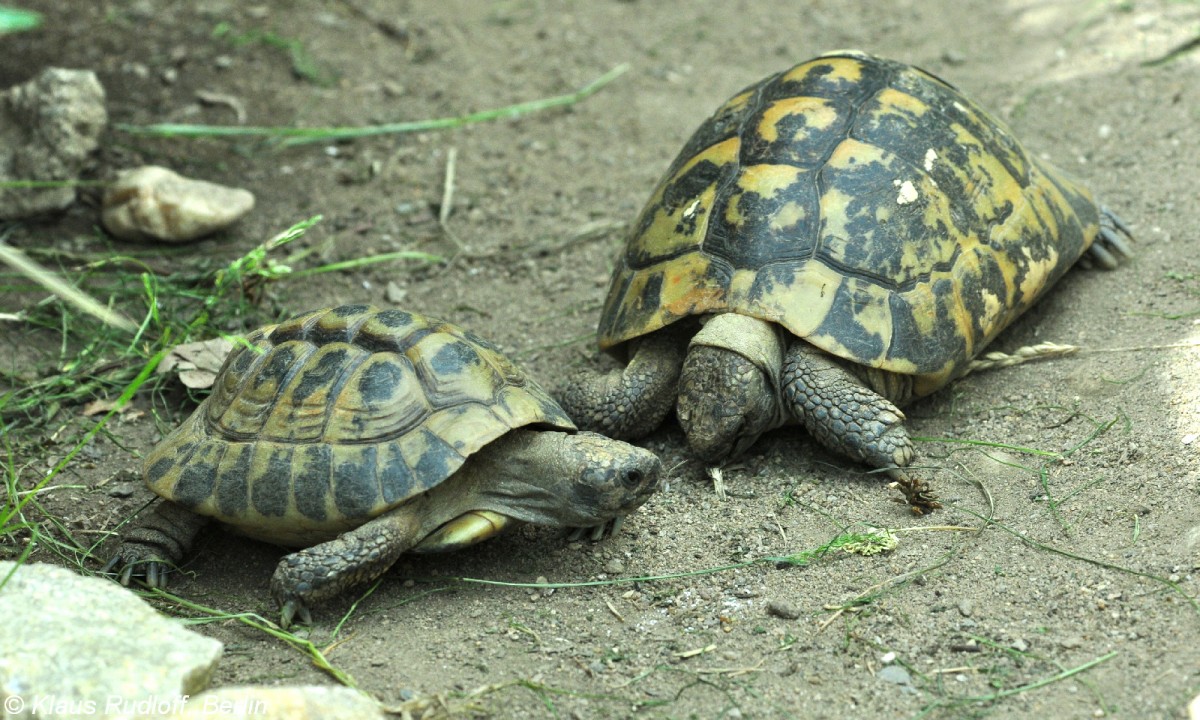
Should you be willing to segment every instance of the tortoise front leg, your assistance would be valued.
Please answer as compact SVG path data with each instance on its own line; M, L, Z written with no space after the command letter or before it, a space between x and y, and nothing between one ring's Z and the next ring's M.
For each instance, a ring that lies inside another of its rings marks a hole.
M180 563L192 546L199 531L209 522L209 518L199 515L176 503L161 499L155 503L151 513L139 519L137 523L124 533L119 547L101 570L102 575L117 572L117 580L127 587L135 577L141 579L150 588L166 588L168 571Z
M557 394L561 405L581 429L594 431L616 439L631 440L643 437L659 426L674 404L680 372L687 344L686 335L671 328L665 328L637 341L633 356L623 370L603 374L587 371L577 374Z
M830 450L876 468L887 469L897 480L907 476L899 469L908 465L915 455L912 443L903 424L905 416L893 403L869 388L832 358L803 341L794 341L784 357L783 392L785 405L817 441Z
M390 568L401 554L415 545L420 538L421 528L419 519L410 506L401 506L329 541L290 554L281 559L271 579L271 593L281 608L281 625L286 629L297 616L306 625L312 622L310 607L336 596L353 586L366 583L379 577Z

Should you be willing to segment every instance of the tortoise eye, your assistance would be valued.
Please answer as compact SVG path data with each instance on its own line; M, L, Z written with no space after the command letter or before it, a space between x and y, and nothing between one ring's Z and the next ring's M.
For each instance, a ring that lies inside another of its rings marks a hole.
M635 488L641 485L643 478L643 473L638 470L630 470L622 473L621 478L623 484L628 488Z

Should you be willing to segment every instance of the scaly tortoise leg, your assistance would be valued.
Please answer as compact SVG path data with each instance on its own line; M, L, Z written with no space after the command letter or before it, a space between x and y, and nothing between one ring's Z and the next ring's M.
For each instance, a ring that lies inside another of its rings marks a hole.
M631 440L645 436L658 427L674 405L679 377L687 345L686 335L671 328L664 328L638 341L627 367L603 375L588 370L577 374L557 393L557 398L567 413L582 429L597 432L616 439Z
M348 588L376 579L389 569L401 554L413 547L420 540L421 524L412 509L401 506L329 541L297 551L282 558L273 575L270 585L272 595L281 608L281 625L286 629L297 616L305 625L312 622L310 607L340 594Z
M101 570L102 575L117 572L117 580L125 587L136 577L152 588L166 588L169 570L178 565L191 548L198 533L209 522L209 518L199 515L176 503L159 499L150 512L124 533L119 547Z
M903 424L905 416L893 403L866 386L856 377L828 356L803 341L792 342L785 356L782 382L785 405L817 441L830 450L876 468L886 469L893 477L906 476L901 469L910 463L915 455L912 443Z

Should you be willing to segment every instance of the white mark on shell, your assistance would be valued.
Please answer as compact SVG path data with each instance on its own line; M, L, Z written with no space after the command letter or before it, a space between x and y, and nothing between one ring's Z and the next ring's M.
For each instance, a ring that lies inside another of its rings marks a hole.
M931 172L933 168L933 165L938 156L936 152L933 148L929 148L924 157L924 168L927 172Z
M909 204L917 200L918 196L918 191L911 181L895 179L894 184L899 189L896 201L898 205L904 205Z
M682 216L684 220L689 220L689 221L695 217L697 210L700 204L700 199L695 199L685 210Z

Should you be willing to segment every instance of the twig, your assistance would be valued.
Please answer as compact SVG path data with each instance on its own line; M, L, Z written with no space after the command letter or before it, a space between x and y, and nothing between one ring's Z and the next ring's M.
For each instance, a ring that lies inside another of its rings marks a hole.
M706 472L713 482L714 491L720 501L726 501L727 495L723 478L723 473L720 467L709 467Z
M445 229L447 220L451 212L454 192L457 151L457 147L450 147L447 152L446 164L441 204L439 209L438 222Z

